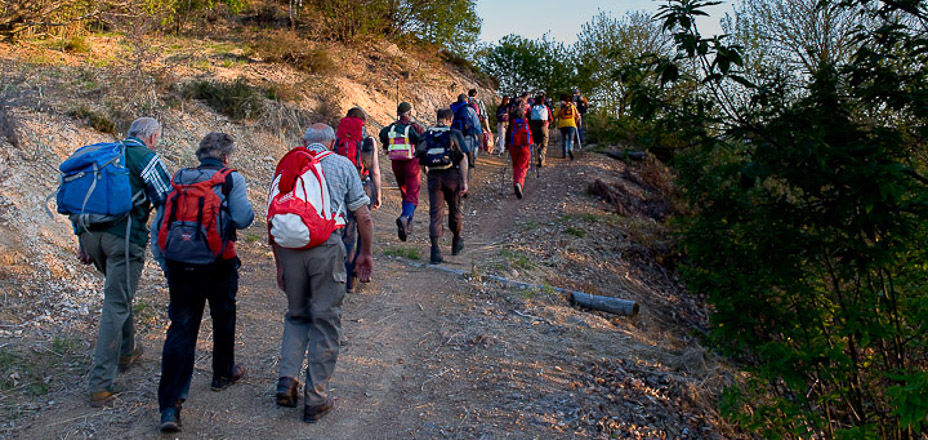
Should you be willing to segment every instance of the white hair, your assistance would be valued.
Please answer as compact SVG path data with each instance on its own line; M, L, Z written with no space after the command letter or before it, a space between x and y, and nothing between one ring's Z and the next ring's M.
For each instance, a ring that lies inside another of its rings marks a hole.
M141 139L157 134L161 131L161 126L159 122L153 118L149 117L144 117L136 119L132 122L128 132L128 137L135 137Z
M315 129L313 125L307 128L303 138L306 144L314 144L316 143L325 145L336 139L335 131L331 126L323 124L325 128Z

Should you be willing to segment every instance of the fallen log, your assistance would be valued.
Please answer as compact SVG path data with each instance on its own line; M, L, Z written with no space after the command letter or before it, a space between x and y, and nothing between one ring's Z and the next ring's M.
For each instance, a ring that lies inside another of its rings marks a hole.
M599 296L586 293L576 292L572 292L571 297L572 303L587 308L607 312L624 316L632 316L637 315L640 306L634 301L616 298Z
M481 278L492 280L513 288L543 290L551 290L564 294L570 294L570 302L583 307L624 316L635 316L639 311L639 306L637 302L630 300L593 295L589 293L580 292L551 286L545 286L517 281L494 275L480 275ZM406 261L407 264L417 267L431 269L462 276L472 273L468 271L429 264L410 261Z

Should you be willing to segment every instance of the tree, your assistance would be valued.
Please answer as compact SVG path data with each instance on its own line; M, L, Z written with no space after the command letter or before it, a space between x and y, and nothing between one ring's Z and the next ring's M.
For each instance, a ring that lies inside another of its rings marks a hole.
M854 38L859 26L866 24L866 16L862 7L854 5L841 6L836 4L822 5L820 0L741 0L734 8L734 16L725 21L724 30L733 36L736 42L745 48L745 66L749 75L756 77L777 69L794 72L801 75L809 75L824 64L843 64L849 62L860 42Z
M192 14L205 10L212 10L217 4L224 4L229 7L232 11L239 11L247 5L247 0L143 0L146 11L150 14L162 17L161 21L163 25L172 25L175 32L180 32L185 22L189 19Z
M623 82L622 75L615 75L615 67L627 64L646 54L657 54L668 55L673 50L672 41L668 35L661 31L660 25L652 20L649 14L642 12L628 12L621 20L601 11L588 22L583 24L573 49L577 70L577 84L597 106L616 118L628 114L629 90Z
M663 82L698 81L700 89L672 107L660 88L640 100L643 117L671 114L685 122L678 128L694 145L675 161L682 187L698 215L683 221L683 245L689 261L684 273L691 290L706 295L713 306L712 341L750 375L724 393L724 413L768 438L920 439L928 435L928 269L928 164L923 153L928 123L928 71L920 67L928 62L927 18L924 1L822 0L816 7L863 14L853 33L855 50L845 58L824 57L807 74L787 82L753 83L743 77L741 48L722 37L703 38L694 20L711 1L671 0L657 16L678 46L677 56L657 59L649 67ZM749 99L732 99L734 90L742 90ZM681 64L697 65L697 72L686 71Z
M104 0L0 0L0 37L13 39L23 33L35 28L54 29L99 16L106 12L129 8L130 1Z
M481 69L498 80L499 84L498 93L514 96L526 91L544 90L550 94L565 92L569 89L574 81L576 71L572 61L572 54L567 46L552 39L546 35L536 41L515 35L507 35L500 40L498 44L490 47L479 57L478 62Z

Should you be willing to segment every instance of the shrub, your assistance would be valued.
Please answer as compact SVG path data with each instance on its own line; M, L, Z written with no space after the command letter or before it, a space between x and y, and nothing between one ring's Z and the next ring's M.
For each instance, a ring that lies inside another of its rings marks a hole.
M234 119L251 119L260 116L265 109L262 93L247 83L248 82L241 78L233 82L229 83L199 80L188 83L182 88L182 94L184 98L204 101L210 107L219 113Z
M68 113L75 118L83 120L88 125L100 132L116 135L117 133L116 123L111 118L105 114L94 110L85 105L82 105Z
M268 37L255 41L251 46L253 53L267 62L288 64L299 70L312 74L323 75L331 73L335 70L335 63L324 48L314 47L313 43L292 32L278 32L272 34Z
M65 52L72 53L77 53L84 54L89 53L91 49L91 45L86 40L83 36L76 35L63 42L62 48Z

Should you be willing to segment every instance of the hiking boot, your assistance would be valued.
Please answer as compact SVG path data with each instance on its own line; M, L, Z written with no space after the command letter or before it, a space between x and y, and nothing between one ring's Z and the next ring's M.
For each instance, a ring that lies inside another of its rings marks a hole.
M89 402L91 407L96 408L100 408L113 401L118 393L117 391L102 391L96 392L90 394Z
M175 433L181 431L180 409L177 407L170 407L161 412L161 418L160 431L163 433Z
M572 151L568 151L568 154L570 158L570 160L574 160L575 157L573 151L571 150Z
M411 235L413 228L413 220L411 217L407 217L406 220L405 224L406 234L407 236Z
M457 237L452 239L452 255L455 256L459 255L459 254L463 249L464 248L463 239L459 237Z
M214 377L211 384L211 389L214 391L221 391L242 379L246 374L246 369L242 365L238 364L233 367L233 373L232 377Z
M406 222L408 221L405 216L401 216L396 219L397 232L399 240L403 242L407 241L407 229Z
M515 194L518 199L522 199L523 197L522 185L519 183L515 183L514 188Z
M282 377L278 380L275 400L277 405L292 408L297 406L298 398L298 390L299 384L298 380L288 377Z
M334 400L329 396L323 404L316 406L305 405L304 410L303 421L306 423L315 423L334 408Z
M118 370L120 373L124 373L131 369L131 368L143 353L143 349L141 347L137 346L131 355L127 357L120 357L118 361Z
M432 237L431 240L430 263L433 264L439 264L443 262L443 258L441 252L438 238Z

